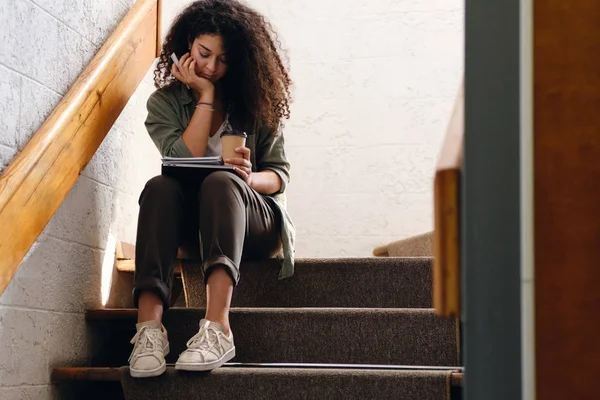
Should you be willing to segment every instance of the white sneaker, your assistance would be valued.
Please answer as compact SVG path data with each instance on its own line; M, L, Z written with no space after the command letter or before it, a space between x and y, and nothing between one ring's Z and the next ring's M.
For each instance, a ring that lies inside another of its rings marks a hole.
M149 322L136 325L137 332L131 341L134 347L129 360L130 373L132 377L141 378L158 376L162 374L166 371L166 366L165 357L169 352L169 343L166 329L161 325L159 321L151 321Z
M226 337L223 325L203 319L200 322L200 331L187 342L187 349L179 356L175 367L177 370L198 371L208 371L219 367L228 361L235 357L235 349L232 332Z

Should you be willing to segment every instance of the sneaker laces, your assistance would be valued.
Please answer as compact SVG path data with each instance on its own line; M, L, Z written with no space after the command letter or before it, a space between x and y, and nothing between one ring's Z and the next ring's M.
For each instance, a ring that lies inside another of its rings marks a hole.
M209 327L202 327L199 332L190 339L187 343L188 350L202 353L203 352L208 352L218 344L219 348L222 348L221 338L217 330L212 327L208 326Z
M134 350L129 358L129 363L135 357L147 355L151 355L159 349L162 349L162 333L160 329L152 329L144 325L131 340L131 344L135 344Z

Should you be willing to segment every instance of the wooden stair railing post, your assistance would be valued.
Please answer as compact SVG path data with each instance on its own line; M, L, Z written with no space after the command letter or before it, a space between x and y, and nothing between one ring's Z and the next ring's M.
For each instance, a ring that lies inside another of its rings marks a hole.
M458 317L460 312L460 290L461 286L460 263L460 182L463 154L464 122L464 89L461 85L437 165L434 183L434 207L435 211L434 250L434 278L433 299L434 307L438 315L445 317Z
M0 178L0 286L0 295L6 289L23 258L76 182L80 173L91 159L155 59L157 48L159 12L157 0L138 0L107 40L42 126L7 168Z

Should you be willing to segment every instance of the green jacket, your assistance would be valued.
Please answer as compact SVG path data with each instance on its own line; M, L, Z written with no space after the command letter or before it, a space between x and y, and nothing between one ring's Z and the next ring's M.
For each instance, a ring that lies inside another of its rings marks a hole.
M169 87L159 89L150 96L147 102L148 115L145 124L149 134L162 156L177 157L193 157L181 137L190 122L195 109L195 104L190 90L182 84L177 83ZM250 150L250 159L253 171L273 170L281 179L281 187L279 192L271 196L274 200L280 213L282 223L281 230L282 250L278 256L282 263L280 278L284 278L292 276L294 272L294 255L295 227L286 210L286 203L285 190L290 178L290 165L285 154L283 133L280 126L278 134L274 136L272 130L263 128L249 133L246 145ZM236 128L235 118L231 118L230 123Z

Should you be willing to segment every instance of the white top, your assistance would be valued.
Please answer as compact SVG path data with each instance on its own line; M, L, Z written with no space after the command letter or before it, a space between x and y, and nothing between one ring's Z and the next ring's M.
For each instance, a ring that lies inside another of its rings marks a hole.
M220 136L222 132L226 130L231 129L231 126L229 122L229 117L227 114L223 122L217 131L213 136L209 136L207 146L205 153L205 156L209 157L212 156L222 156L222 146Z

